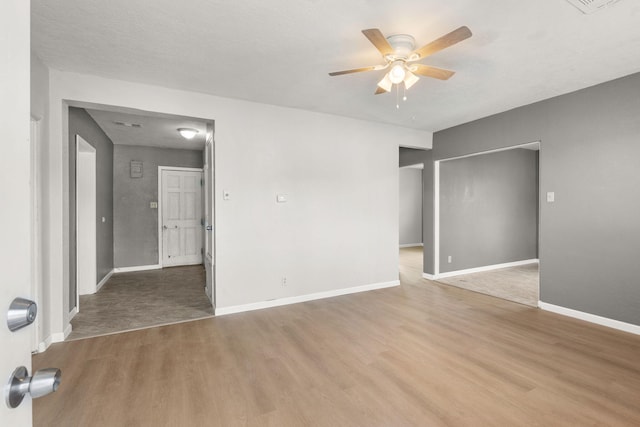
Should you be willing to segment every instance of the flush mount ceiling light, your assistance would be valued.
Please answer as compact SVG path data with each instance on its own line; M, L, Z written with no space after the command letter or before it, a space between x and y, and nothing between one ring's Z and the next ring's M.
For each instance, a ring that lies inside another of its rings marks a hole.
M471 37L472 33L465 25L418 49L415 49L415 39L409 34L398 34L385 37L380 30L375 28L361 31L384 57L385 64L341 71L329 73L330 76L335 76L354 73L390 69L377 84L376 95L392 91L393 84L398 88L404 82L403 90L407 90L419 80L419 75L447 81L455 72L413 62L422 59Z
M193 139L199 132L197 129L189 128L179 128L177 129L181 136L186 139L189 140Z

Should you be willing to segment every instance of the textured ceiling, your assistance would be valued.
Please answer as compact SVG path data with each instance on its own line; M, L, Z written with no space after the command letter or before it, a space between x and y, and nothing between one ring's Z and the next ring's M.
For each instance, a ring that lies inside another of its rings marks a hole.
M131 145L194 150L204 150L207 126L206 121L176 116L160 115L156 114L152 115L135 114L86 108L86 110L115 145ZM193 128L200 132L191 140L186 140L178 133L177 128ZM122 122L130 124L139 124L141 127L130 127L119 125L115 122Z
M511 0L402 0L382 2L371 0L245 0L241 1L197 0L68 0L64 1L32 0L32 46L37 55L52 68L304 109L434 131L640 71L640 1L622 0L609 8L586 16L564 0L515 1ZM373 95L381 71L332 77L327 72L382 63L380 55L361 33L364 28L379 28L384 34L411 33L420 46L464 24L470 28L474 36L421 62L458 71L448 82L423 78L408 92L408 100L396 111L394 94Z

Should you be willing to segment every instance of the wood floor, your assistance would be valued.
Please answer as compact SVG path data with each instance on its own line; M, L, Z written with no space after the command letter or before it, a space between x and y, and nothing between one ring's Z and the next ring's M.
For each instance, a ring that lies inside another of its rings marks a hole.
M33 359L34 369L55 365L63 370L63 380L58 392L34 401L34 425L39 426L502 426L640 426L640 337L521 305L421 279L420 259L410 252L403 252L399 287L101 337L56 344Z
M114 274L96 294L80 296L80 311L72 320L72 332L66 340L72 340L161 325L213 316L213 308L204 290L205 278L203 265L195 265L146 271L120 273Z

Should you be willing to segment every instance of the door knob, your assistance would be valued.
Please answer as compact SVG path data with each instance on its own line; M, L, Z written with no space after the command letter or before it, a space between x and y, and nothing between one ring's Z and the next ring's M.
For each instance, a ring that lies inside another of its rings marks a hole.
M167 230L165 229L169 228L165 225L163 227L163 229Z
M31 324L35 320L37 313L37 306L35 302L24 298L15 298L10 305L7 315L7 326L11 331L15 331Z
M38 398L56 391L60 385L61 379L61 373L60 369L54 368L48 368L36 371L32 377L29 377L26 367L22 366L17 368L13 373L6 388L5 395L6 404L10 408L15 408L20 405L26 394L30 393L32 398Z

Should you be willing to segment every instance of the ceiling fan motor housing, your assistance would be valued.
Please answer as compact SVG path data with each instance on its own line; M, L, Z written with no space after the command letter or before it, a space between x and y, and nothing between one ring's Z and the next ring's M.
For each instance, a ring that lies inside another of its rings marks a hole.
M387 59L392 61L397 59L408 60L410 54L414 51L415 45L415 39L411 35L405 34L397 34L395 35L391 35L386 38L392 48L393 48L394 52L392 55L386 55L389 57Z

